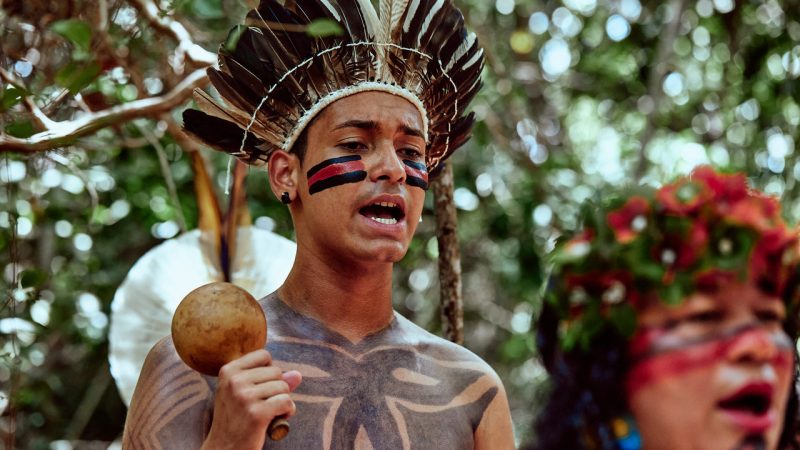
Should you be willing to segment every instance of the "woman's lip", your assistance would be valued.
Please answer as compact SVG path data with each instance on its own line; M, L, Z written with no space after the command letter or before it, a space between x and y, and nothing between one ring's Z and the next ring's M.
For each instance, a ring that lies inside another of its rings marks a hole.
M770 429L776 422L777 414L772 406L774 387L772 384L765 382L753 382L745 384L730 395L718 402L719 409L734 425L741 428L748 433L763 433ZM759 413L751 410L730 408L724 407L723 404L733 401L741 397L756 395L765 397L768 402L769 406L764 412Z
M773 425L777 423L777 413L771 408L766 413L760 414L756 414L752 412L737 410L722 410L723 415L736 426L742 429L747 433L756 433L761 434L767 432Z
M762 381L757 382L751 382L744 385L725 398L721 399L719 403L727 402L746 395L758 395L768 397L771 403L774 391L774 386L770 383Z

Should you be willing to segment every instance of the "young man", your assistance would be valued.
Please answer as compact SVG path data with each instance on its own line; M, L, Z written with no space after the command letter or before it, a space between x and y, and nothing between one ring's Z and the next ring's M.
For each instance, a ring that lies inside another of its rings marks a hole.
M295 263L283 287L260 301L270 323L267 348L246 355L224 366L216 379L192 371L181 362L169 337L156 344L145 362L126 423L124 448L293 449L408 449L446 448L511 449L515 445L506 395L494 371L470 351L430 334L392 311L392 265L404 256L421 215L429 170L467 139L472 118L462 113L479 84L481 53L473 38L465 34L461 16L448 0L400 5L384 1L385 21L382 25L368 1L310 1L284 8L269 0L248 15L249 21L232 54L220 54L221 72L211 71L212 82L232 106L224 110L201 97L200 104L210 114L187 112L186 128L207 143L256 164L268 160L271 190L291 209L298 245ZM320 17L339 22L347 33L343 38L312 38L285 24L304 25ZM272 418L288 414L292 430L284 440L271 441L264 436Z

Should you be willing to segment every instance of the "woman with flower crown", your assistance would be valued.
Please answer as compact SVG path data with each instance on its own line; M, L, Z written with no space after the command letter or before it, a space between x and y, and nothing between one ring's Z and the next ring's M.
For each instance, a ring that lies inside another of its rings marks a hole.
M657 190L643 188L584 211L584 228L576 237L559 243L552 254L552 271L537 331L541 357L552 379L549 397L537 423L536 449L671 450L797 449L798 396L796 391L798 319L798 233L783 221L778 200L748 188L743 174L722 174L703 166L689 175Z

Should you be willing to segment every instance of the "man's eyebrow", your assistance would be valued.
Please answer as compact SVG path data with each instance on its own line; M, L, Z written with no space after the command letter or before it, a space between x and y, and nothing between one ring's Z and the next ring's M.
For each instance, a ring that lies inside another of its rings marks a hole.
M341 123L337 125L333 128L335 130L347 128L357 128L367 130L374 130L378 128L377 122L368 120L350 120Z
M333 129L336 130L347 128L356 128L366 130L377 130L381 127L376 121L355 119L355 120L346 121L336 125ZM401 125L400 128L403 134L420 138L425 139L423 132L417 128L407 125Z
M406 125L402 125L401 127L401 131L405 134L411 136L418 137L424 140L426 139L422 131L416 128Z

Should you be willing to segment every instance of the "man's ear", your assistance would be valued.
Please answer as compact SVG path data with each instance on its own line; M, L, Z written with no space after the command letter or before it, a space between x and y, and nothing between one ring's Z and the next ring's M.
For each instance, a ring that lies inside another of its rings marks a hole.
M282 150L277 150L272 153L269 159L268 167L269 181L271 189L277 198L280 199L284 192L288 192L290 202L297 198L297 191L299 186L300 164L299 158L295 155Z

